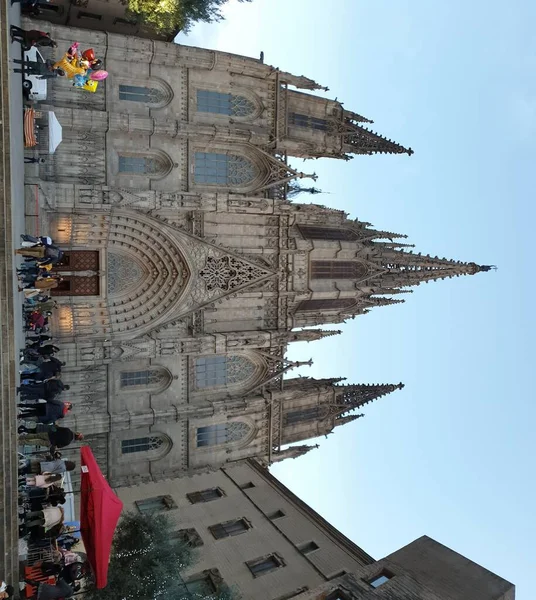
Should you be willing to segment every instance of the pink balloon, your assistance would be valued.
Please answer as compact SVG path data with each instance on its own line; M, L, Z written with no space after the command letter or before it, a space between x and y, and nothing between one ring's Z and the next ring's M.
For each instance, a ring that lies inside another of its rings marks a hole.
M108 76L108 72L104 70L100 70L96 71L92 71L89 77L91 80L100 81L106 79Z

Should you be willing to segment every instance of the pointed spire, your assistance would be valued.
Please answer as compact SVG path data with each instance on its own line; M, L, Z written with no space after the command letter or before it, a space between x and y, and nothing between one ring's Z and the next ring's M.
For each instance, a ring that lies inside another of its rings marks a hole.
M350 121L357 123L365 123L372 124L375 122L374 121L360 115L360 114L349 111L345 111L345 114Z
M279 462L288 458L292 458L294 459L304 455L312 450L319 448L318 444L312 446L308 445L292 446L283 450L278 451L273 453L271 458L272 462Z
M404 388L404 384L400 383L395 385L391 384L368 384L346 385L334 386L337 395L336 399L338 407L343 410L339 413L342 415L347 412L365 405L396 390L400 390Z
M338 416L336 419L335 423L337 426L344 425L351 422L364 417L365 416L362 412L358 414L351 415L345 416Z
M384 306L398 304L405 303L405 299L397 299L391 298L375 297L371 296L366 300L366 304L373 306Z
M489 271L492 267L488 266L481 266L473 262L464 262L418 254L401 250L384 249L379 257L382 268L387 270L381 276L382 287L393 285L397 287L416 285L423 282L463 275L471 275L481 272Z
M298 342L303 341L310 342L319 340L325 338L330 337L341 334L343 332L340 330L333 330L311 329L304 329L300 331L292 331L288 332L288 342Z
M344 111L344 127L341 133L345 151L351 154L371 155L376 154L407 154L410 156L414 153L411 148L407 148L373 131L358 124L355 120L350 117L351 113Z

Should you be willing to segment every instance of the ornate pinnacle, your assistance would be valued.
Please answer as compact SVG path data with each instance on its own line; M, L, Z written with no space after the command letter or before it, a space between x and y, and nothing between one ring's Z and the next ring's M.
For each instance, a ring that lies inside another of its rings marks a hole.
M308 445L292 446L283 450L281 450L272 454L272 462L279 462L287 458L297 458L319 447L319 445L317 444L312 446Z
M336 418L335 425L344 425L351 422L356 420L365 416L363 413L359 413L359 414L343 416L339 416Z
M343 332L340 330L333 330L311 329L305 329L300 331L293 331L289 332L288 336L289 342L295 342L304 341L308 342L315 341L325 338L341 334Z
M401 383L397 384L363 384L335 386L337 397L337 403L340 405L345 405L344 412L358 408L392 392L404 388L404 384Z

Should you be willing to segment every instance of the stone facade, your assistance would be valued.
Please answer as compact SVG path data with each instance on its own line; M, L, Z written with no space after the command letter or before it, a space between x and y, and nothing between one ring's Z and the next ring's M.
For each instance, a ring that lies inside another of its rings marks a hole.
M135 35L139 37L167 41L172 41L178 32L168 35L157 34L152 28L146 26L141 18L128 14L127 3L120 0L56 0L49 3L40 3L39 7L42 12L38 19L41 23L41 29L48 26L42 22L47 21L57 25L65 25L85 29L130 35Z
M366 118L344 109L340 102L313 95L319 84L246 57L109 33L52 25L50 34L59 44L48 56L58 59L74 40L94 48L110 75L94 94L74 90L67 79L50 80L48 99L41 111L53 110L63 129L63 142L27 183L27 214L34 214L37 199L39 224L65 251L65 261L56 269L65 279L55 292L60 306L52 323L67 366L63 377L71 386L75 408L70 424L99 446L98 460L114 487L161 480L215 469L234 461L257 457L266 464L308 451L307 445L282 451L282 445L315 437L360 416L355 410L401 385L341 385L339 380L285 379L295 365L285 358L288 343L317 340L332 333L297 328L342 322L380 306L401 302L397 295L422 282L488 270L478 265L413 254L395 240L406 237L378 229L325 206L290 202L290 197L301 189L295 181L307 176L290 166L286 157L312 158L329 157L347 160L358 154L412 154L410 150L368 129ZM46 144L46 123L40 134L40 144Z
M199 560L184 575L185 581L198 591L198 585L205 585L207 592L218 588L222 582L236 587L245 600L372 600L378 598L396 600L514 600L514 586L508 582L431 539L423 537L378 562L339 532L271 475L255 461L248 460L231 465L211 474L195 475L184 479L117 489L127 509L145 511L165 511L176 527L173 534L189 541L199 555Z

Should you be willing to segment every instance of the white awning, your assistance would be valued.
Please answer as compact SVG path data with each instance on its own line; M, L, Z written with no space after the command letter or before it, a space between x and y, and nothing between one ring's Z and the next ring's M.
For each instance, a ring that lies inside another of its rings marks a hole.
M50 154L54 153L59 145L62 141L62 127L53 111L49 111L48 116L49 141L48 150Z

